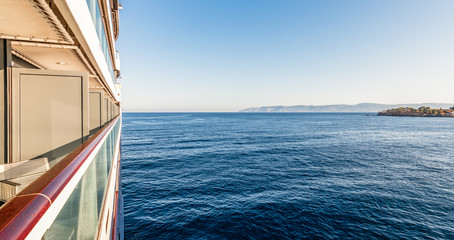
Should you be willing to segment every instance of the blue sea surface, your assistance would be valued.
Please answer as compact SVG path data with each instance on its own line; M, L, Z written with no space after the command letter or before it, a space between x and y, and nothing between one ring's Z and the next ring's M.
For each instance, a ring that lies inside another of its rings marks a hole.
M123 113L122 149L125 239L454 239L454 118L390 117L372 116L362 113Z

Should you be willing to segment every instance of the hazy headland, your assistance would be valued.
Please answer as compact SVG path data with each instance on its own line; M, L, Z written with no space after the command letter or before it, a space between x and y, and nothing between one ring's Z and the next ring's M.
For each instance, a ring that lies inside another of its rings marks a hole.
M241 110L238 112L379 112L384 110L393 108L406 107L417 108L423 106L431 107L433 109L437 109L441 108L445 109L453 106L453 103L423 103L401 104L389 104L367 103L361 103L353 105L344 104L322 105L305 105L283 106L271 106L253 107Z

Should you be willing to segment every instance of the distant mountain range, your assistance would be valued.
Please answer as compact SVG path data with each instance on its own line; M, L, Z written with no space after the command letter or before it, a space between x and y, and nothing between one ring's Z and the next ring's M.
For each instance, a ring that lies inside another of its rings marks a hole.
M423 106L430 107L434 109L442 108L445 109L452 107L454 104L450 103L428 103L406 104L388 104L366 103L362 103L354 105L341 104L329 105L306 105L284 106L273 106L253 107L241 110L239 112L379 112L388 109L402 107L408 107L417 108Z

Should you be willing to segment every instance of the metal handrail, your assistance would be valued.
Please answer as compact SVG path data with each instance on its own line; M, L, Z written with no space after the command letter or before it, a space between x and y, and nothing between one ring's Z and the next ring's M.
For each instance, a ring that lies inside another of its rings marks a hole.
M106 136L119 120L122 115L119 115L87 140L32 183L23 190L15 197L6 203L0 210L0 239L25 239L30 232L66 186L71 179L92 153L98 145L103 143L102 140Z

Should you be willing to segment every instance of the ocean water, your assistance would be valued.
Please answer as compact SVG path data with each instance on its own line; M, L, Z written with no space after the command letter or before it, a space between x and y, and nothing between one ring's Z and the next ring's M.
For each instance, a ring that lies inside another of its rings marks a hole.
M369 116L359 113L179 113L124 113L123 118L122 148L125 239L454 239L454 118L425 118Z

